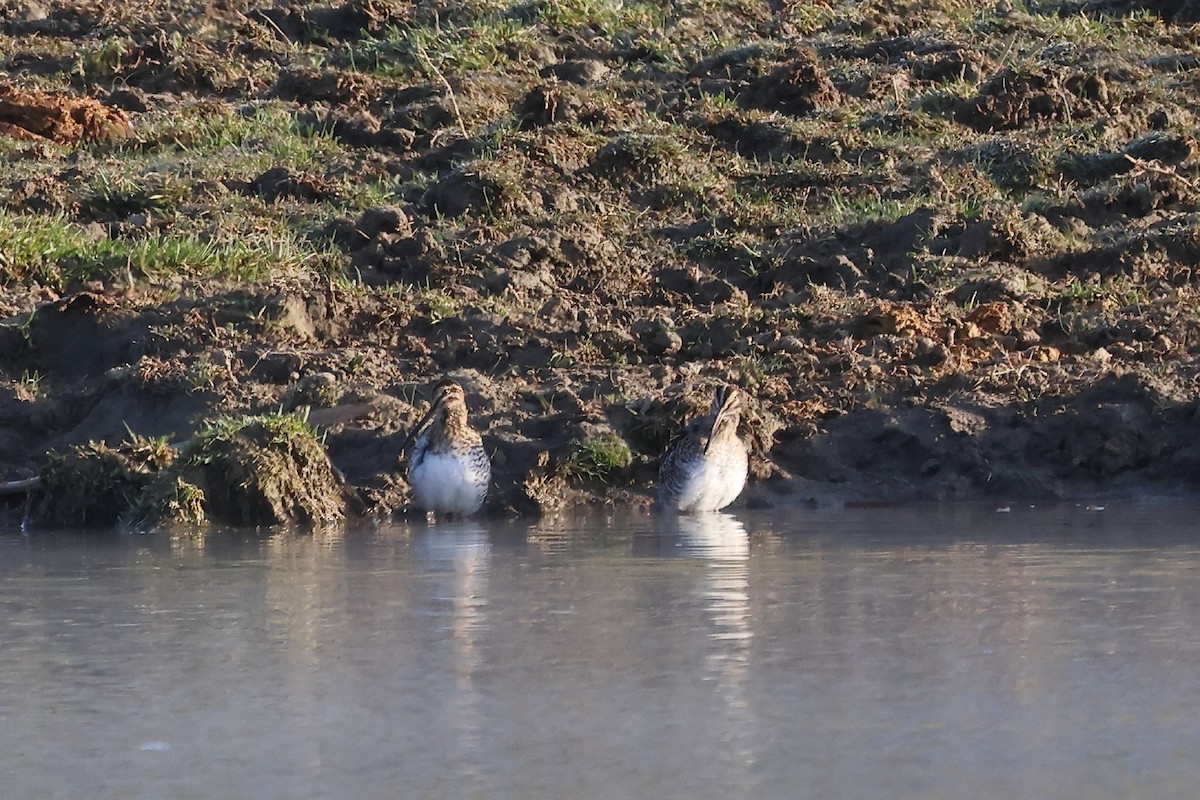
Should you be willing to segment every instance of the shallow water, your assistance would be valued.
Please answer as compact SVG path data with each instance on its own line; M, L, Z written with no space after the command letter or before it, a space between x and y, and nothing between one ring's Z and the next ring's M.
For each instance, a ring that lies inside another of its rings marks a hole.
M1014 508L1008 514L977 506L715 515L669 523L651 518L590 518L539 525L397 525L337 534L277 535L228 530L193 539L154 535L0 534L0 798L704 798L1091 798L1191 796L1200 784L1200 507L1176 503L1166 506Z

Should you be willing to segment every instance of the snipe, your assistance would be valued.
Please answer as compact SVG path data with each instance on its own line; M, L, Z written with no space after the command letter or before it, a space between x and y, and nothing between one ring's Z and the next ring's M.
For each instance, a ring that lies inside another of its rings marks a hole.
M745 485L748 468L748 448L737 432L742 411L742 392L735 386L721 385L715 391L710 415L693 420L675 437L663 459L659 474L658 502L664 509L683 512L715 511L724 508L735 500Z
M434 514L467 515L478 510L486 497L491 475L490 461L479 434L468 425L464 390L453 380L443 379L436 385L430 409L413 430L405 442L408 462L407 476L416 505Z

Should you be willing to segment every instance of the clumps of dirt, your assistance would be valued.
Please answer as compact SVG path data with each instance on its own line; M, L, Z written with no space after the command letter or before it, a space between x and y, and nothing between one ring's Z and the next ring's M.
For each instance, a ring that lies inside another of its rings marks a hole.
M299 200L309 202L332 199L336 194L333 189L320 180L297 174L286 167L274 167L266 171L254 179L246 188L248 193L258 196L271 203L282 199Z
M1064 15L1081 12L1096 16L1107 16L1147 11L1165 20L1183 25L1200 24L1200 0L1123 0L1083 0L1083 2L1066 4L1059 12Z
M568 84L553 81L533 87L528 91L514 109L514 114L520 122L521 128L526 130L558 123L567 123L581 121L581 114L584 104L577 88Z
M324 114L307 114L298 116L302 124L309 124L315 129L327 131L342 143L352 147L372 147L406 151L411 149L418 136L412 130L389 128L375 115L367 111L361 111L350 114L334 111ZM312 122L305 122L306 116Z
M1049 169L1049 157L1031 144L1012 140L1003 135L963 148L956 156L966 162L974 164L1001 188L1012 190L1028 190L1037 184L1043 173Z
M1193 182L1177 174L1162 173L1150 175L1131 173L1080 195L1069 207L1076 217L1094 225L1103 222L1107 218L1118 219L1120 214L1130 218L1142 218L1163 210L1174 210L1191 211L1200 207L1200 191Z
M949 250L958 246L955 237L949 236L955 220L941 211L928 207L921 207L890 222L875 221L858 222L817 237L805 233L780 237L775 246L778 264L773 276L787 285L799 289L812 285L853 288L870 282L874 293L884 294L894 291L913 288L907 274L911 264L908 253Z
M856 336L867 338L881 334L907 337L932 336L933 332L928 322L910 306L881 300L875 302L854 325L852 329Z
M672 137L647 134L624 134L600 147L588 168L591 173L617 185L632 183L643 185L650 184L666 179L679 170L683 151L682 146Z
M978 303L987 303L995 301L1020 299L1040 301L1046 297L1048 283L1042 276L1013 265L986 262L980 268L962 271L959 285L949 293L948 298L959 304Z
M903 36L834 48L841 58L860 59L906 69L913 79L934 83L956 80L977 81L983 77L986 61L985 57L977 51L961 43L934 38Z
M83 36L95 28L97 21L95 17L88 13L88 9L80 9L74 4L66 8L50 8L36 0L10 0L0 5L0 29L10 36L26 36L31 34L44 33L61 36Z
M734 97L752 80L762 77L763 73L761 65L767 58L767 48L761 45L752 44L719 52L697 62L687 73L687 80L705 94Z
M156 475L174 464L176 453L164 440L133 436L130 442L114 448L97 441L73 448L68 452L51 454L41 474L41 482L28 499L27 516L34 524L52 526L109 526L128 519L137 500L154 481Z
M468 167L456 170L426 190L421 199L421 205L432 216L441 216L452 219L468 215L495 215L510 209L519 201L520 189L516 184L496 175Z
M1135 367L1110 373L1076 397L1070 405L1045 415L1036 430L1045 457L1065 474L1082 473L1107 480L1140 470L1169 474L1191 459L1189 438L1179 434L1195 426L1195 404L1190 386L1174 377L1155 374L1153 368Z
M335 375L328 372L321 372L303 377L288 389L280 400L280 407L283 412L291 412L304 407L321 408L334 406L342 396L342 389Z
M255 11L250 18L263 21L279 36L289 41L355 40L367 35L378 34L390 27L401 25L410 20L414 9L414 3L394 0L352 0L339 6L306 8L295 6L277 7Z
M163 440L133 435L130 441L115 448L96 441L50 457L37 490L29 498L29 518L38 525L104 526L121 522L138 525L216 522L237 525L269 525L339 521L355 499L329 460L322 442L304 421L290 414L221 419L196 435L178 451Z
M1050 434L1045 441L1053 447L1049 458L1068 470L1079 470L1099 478L1111 478L1121 473L1146 467L1160 457L1164 449L1163 437L1155 435L1155 419L1145 407L1126 402L1106 402L1092 407L1088 415L1069 414L1061 418L1061 427Z
M915 79L937 83L955 80L976 81L983 77L986 62L983 56L975 50L959 45L949 45L946 49L921 55L913 59L910 66L911 74Z
M355 232L363 242L372 241L385 234L395 234L406 235L411 234L412 228L409 218L402 209L395 206L388 205L368 208L361 215L355 226Z
M206 512L204 491L174 472L168 471L159 474L137 497L128 514L128 520L140 527L178 524L185 525L202 525L211 519Z
M274 414L254 417L221 420L196 435L180 455L178 476L204 492L206 514L211 519L238 525L268 525L294 523L317 523L341 519L351 498L345 483L329 461L322 442L305 422L293 415Z
M580 85L590 85L599 83L610 74L611 68L599 59L588 58L584 59L570 59L546 66L539 71L539 75L544 78L552 77L558 80Z
M1016 209L1004 207L986 209L979 219L953 228L953 235L947 235L942 240L941 252L950 252L972 259L983 259L999 262L1025 263L1034 257L1061 244L1061 235L1037 214L1025 214Z
M305 67L289 67L281 70L272 91L275 96L281 99L307 104L321 102L345 107L366 108L379 102L388 87L380 78L359 73L336 72Z
M603 424L594 426L595 433L569 442L560 452L539 451L530 467L526 470L519 488L521 504L530 505L539 513L546 515L570 506L594 502L598 494L616 491L632 482L638 469L644 465L634 454L625 439Z
M956 109L955 117L958 122L979 131L986 132L1020 129L1040 122L1087 118L1103 112L1109 103L1107 78L1103 70L1089 72L1073 69L1049 68L1042 72L1021 72L1006 70L987 81L976 96L961 102Z
M703 94L735 99L741 108L781 112L793 116L802 116L835 108L843 97L827 74L817 53L807 48L780 48L751 45L721 52L700 61L687 74L689 86Z
M526 474L521 486L522 495L529 500L540 513L549 514L560 509L567 504L567 498L570 492L568 481L549 451L539 451L534 465Z
M422 225L419 218L414 219L399 206L386 205L367 208L357 220L346 218L335 220L321 234L332 240L335 245L351 255L352 265L361 272L376 271L391 278L414 284L422 282L428 277L432 264L444 255L442 248L429 229Z
M167 92L175 93L200 91L223 95L248 90L257 84L258 80L241 61L230 57L223 47L211 45L196 38L152 28L148 30L135 30L119 38L110 38L103 44L86 49L78 56L75 71L85 85L110 86L117 83L154 93Z
M272 91L273 96L305 106L296 114L299 125L329 133L346 145L358 148L383 148L402 151L417 150L425 152L421 167L441 171L471 156L475 147L474 140L458 138L441 145L445 129L455 125L462 134L459 114L453 102L445 97L441 87L430 84L407 84L394 79L356 73L349 74L291 66L282 71Z
M1155 177L1173 177L1181 180L1181 186L1185 186L1189 181L1168 167L1181 164L1190 159L1195 148L1195 141L1189 137L1155 132L1132 141L1116 152L1086 153L1067 153L1060 157L1055 165L1058 171L1080 185L1092 185L1117 175L1133 172L1140 176L1148 173Z
M807 155L810 149L808 142L801 141L782 126L771 122L743 119L730 114L730 116L706 118L697 121L696 126L702 132L712 137L721 144L744 158L769 161L782 159L788 156Z
M740 103L745 107L780 111L792 115L801 116L820 110L826 110L836 107L842 97L826 74L816 54L811 51L802 51L792 59L750 84L740 98Z
M127 114L118 109L109 107L92 98L24 91L8 86L0 86L0 134L24 141L50 141L60 144L76 144L82 141L104 141L128 138L132 132Z
M71 195L70 186L65 182L47 174L34 177L14 180L7 183L5 196L0 202L4 207L10 210L41 214L62 214L71 209L74 199Z
M683 426L689 417L707 412L707 408L698 400L677 394L663 398L645 397L632 400L621 407L613 420L614 424L627 431L630 443L641 453L658 454L665 452L672 438Z

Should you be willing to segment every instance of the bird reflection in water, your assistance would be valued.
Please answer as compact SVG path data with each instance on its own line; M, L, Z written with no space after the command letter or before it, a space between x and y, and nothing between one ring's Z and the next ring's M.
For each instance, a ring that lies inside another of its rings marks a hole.
M433 575L445 576L446 580L435 583L437 593L433 599L439 604L448 603L451 607L450 632L465 656L470 655L478 644L476 634L484 623L487 601L487 583L492 546L486 531L479 525L467 522L459 522L415 532L412 542L414 561L427 566Z
M443 644L449 648L444 657L453 681L452 701L448 709L455 736L445 743L444 755L455 767L461 777L473 776L479 778L481 767L473 761L484 749L485 724L482 693L477 684L486 649L488 581L492 557L492 545L485 528L471 522L461 521L416 530L411 541L414 561L427 569L432 606L440 611L447 609L449 624L443 629L449 634L445 641L437 645L439 651Z
M661 515L656 528L659 554L703 560L707 565L699 589L711 627L708 637L710 644L706 657L706 666L727 710L727 729L731 743L736 743L736 756L743 765L753 764L755 759L750 740L754 721L747 694L753 635L749 571L750 542L746 529L736 517L722 513L705 513L692 515Z
M750 624L748 559L750 552L749 541L745 528L739 520L727 514L711 513L695 515L664 515L661 519L660 530L666 543L672 544L680 556L704 559L708 565L704 595L708 611L715 628L709 638L731 641L749 640L752 636ZM745 652L731 652L726 655L734 661L745 661Z

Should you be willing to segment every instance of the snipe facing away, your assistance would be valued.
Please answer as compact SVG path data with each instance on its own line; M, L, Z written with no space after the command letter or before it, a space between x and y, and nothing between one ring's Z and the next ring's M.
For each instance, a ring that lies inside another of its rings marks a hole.
M710 415L692 420L670 444L661 464L659 475L658 502L664 509L685 512L716 511L732 503L744 488L748 469L748 449L738 434L743 394L737 387L722 384L715 391Z
M429 512L440 514L466 515L478 510L486 497L491 475L490 461L478 433L468 425L464 390L453 380L443 379L435 387L433 400L429 410L406 440L408 464L407 475L416 505Z

